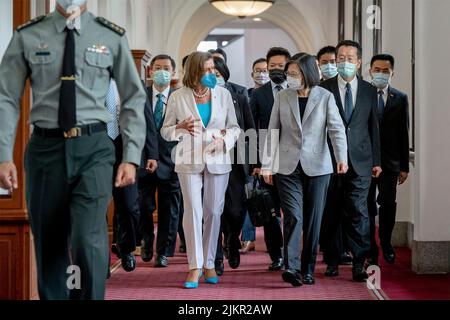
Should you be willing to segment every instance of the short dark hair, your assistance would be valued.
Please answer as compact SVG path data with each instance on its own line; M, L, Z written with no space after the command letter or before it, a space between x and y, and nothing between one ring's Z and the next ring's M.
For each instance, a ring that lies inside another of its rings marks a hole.
M151 61L150 66L152 69L154 65L157 60L170 60L171 62L172 67L175 72L176 68L176 64L174 59L168 55L164 54L163 54L155 56Z
M336 47L332 46L326 46L324 47L318 51L317 56L317 60L320 60L323 55L328 54L335 54L336 56Z
M300 52L291 57L291 60L297 60L301 58L306 55L308 54L305 52Z
M260 58L254 61L252 66L252 70L255 68L256 64L263 63L267 63L267 60L264 58Z
M291 56L288 50L284 48L280 47L273 47L269 49L269 50L266 57L267 62L269 63L270 59L275 56L285 56L288 61L291 57Z
M340 42L339 43L336 48L336 55L338 55L339 49L344 46L348 46L353 47L357 49L357 55L360 60L362 57L362 49L361 45L357 42L350 40L344 40Z
M293 60L292 58L286 65L285 71L287 71L289 66L292 64L296 64L303 75L304 79L305 88L312 88L320 84L320 76L319 71L317 65L316 59L313 55L305 54L299 59Z
M182 60L182 67L184 70L186 63L186 62L190 55L186 55Z
M391 65L392 69L393 70L394 70L395 64L395 60L393 56L389 54L376 54L371 60L371 62L370 66L372 67L374 63L375 62L380 60L385 61L389 61Z
M230 72L228 67L225 61L219 57L213 57L215 68L222 76L224 79L227 83L230 77Z
M223 56L226 64L227 60L227 55L225 51L221 48L216 48L218 49L210 49L208 52L212 54L219 54Z

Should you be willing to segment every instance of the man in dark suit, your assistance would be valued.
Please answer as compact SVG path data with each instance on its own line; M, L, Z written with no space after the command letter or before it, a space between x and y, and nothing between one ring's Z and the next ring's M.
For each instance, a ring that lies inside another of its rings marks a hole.
M380 126L381 156L381 164L383 171L379 178L374 178L369 193L368 204L371 226L371 248L369 258L369 264L378 264L378 248L375 237L375 217L379 212L379 237L384 259L389 263L395 263L395 252L391 244L392 232L395 224L396 210L396 194L397 186L402 184L407 180L409 169L409 107L407 95L390 86L390 82L394 74L394 67L395 61L393 55L381 54L372 57L370 73L373 85L378 89L378 114ZM379 192L377 199L376 194L377 186ZM380 206L377 213L377 201Z
M338 44L337 48L338 76L323 82L321 86L333 93L346 129L348 142L349 168L347 174L339 178L339 190L341 194L337 197L335 221L329 225L335 226L335 235L340 223L341 217L344 231L353 256L353 268L352 273L354 281L364 281L369 277L363 267L370 247L370 227L367 200L372 177L377 177L381 174L379 128L377 112L377 91L371 84L359 78L357 72L362 63L362 50L360 45L353 41L346 40ZM328 267L325 276L337 276L340 254L331 243L325 246L324 255Z
M269 50L266 58L268 66L269 74L271 81L259 88L254 90L251 98L250 105L252 111L256 129L258 130L260 137L259 141L265 141L266 134L259 130L267 130L269 125L272 109L274 102L274 96L279 92L287 88L287 83L284 71L285 66L290 58L290 54L288 50L278 47L274 47ZM280 202L278 193L275 186L266 185L271 191L276 207L276 215L272 217L269 223L264 226L264 234L266 244L272 263L269 267L270 271L281 270L283 266L282 251L283 242L280 221ZM260 169L255 169L254 174L260 174Z
M175 62L169 55L158 55L153 58L150 65L150 74L153 80L153 85L147 88L148 98L150 102L144 112L147 123L155 123L157 134L159 161L156 171L146 165L146 171L141 171L139 177L139 185L141 204L141 229L142 239L141 257L143 261L148 262L152 260L154 235L153 226L153 213L156 208L156 191L158 195L158 223L156 249L157 254L155 267L168 267L168 258L174 255L176 239L182 200L181 191L177 175L174 170L174 164L171 158L172 150L177 143L165 141L161 136L160 132L165 116L167 102L171 93L170 83L175 71Z
M124 188L114 186L112 194L114 201L114 223L115 243L111 249L121 260L121 265L125 271L130 272L136 268L136 260L134 254L137 244L137 239L140 213L138 187L137 182ZM106 100L107 109L113 114L114 121L108 124L108 135L114 144L115 148L116 161L113 168L115 173L120 165L123 153L123 145L122 136L119 131L119 121L118 114L120 107L119 97L115 81L111 81ZM147 125L146 152L146 158L152 167L156 167L158 156L157 151L158 147L156 142L156 130L153 124Z

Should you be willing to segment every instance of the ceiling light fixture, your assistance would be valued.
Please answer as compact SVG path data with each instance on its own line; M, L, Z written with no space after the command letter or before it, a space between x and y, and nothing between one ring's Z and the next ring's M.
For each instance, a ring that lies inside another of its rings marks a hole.
M239 17L240 18L245 18L245 17L258 15L267 10L274 4L275 0L209 0L209 3L213 5L217 9L225 14Z

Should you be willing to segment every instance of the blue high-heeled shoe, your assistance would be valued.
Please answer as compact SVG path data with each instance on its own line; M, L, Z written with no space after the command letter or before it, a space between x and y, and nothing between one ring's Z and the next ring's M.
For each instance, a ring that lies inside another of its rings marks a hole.
M210 284L218 284L219 280L219 277L218 276L206 278L206 272L205 275L204 279L205 283Z
M199 284L199 281L203 275L202 271L201 270L197 281L195 282L185 282L184 284L184 288L189 289L194 289L198 288Z

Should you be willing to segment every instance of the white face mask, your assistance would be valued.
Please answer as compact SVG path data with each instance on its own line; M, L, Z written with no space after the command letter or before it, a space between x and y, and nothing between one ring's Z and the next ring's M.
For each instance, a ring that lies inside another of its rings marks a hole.
M304 88L304 84L302 83L300 79L295 78L288 76L287 75L287 79L288 87L295 90L302 90Z
M77 6L79 7L85 4L87 0L57 0L57 2L60 6L66 10L70 7L73 6Z

